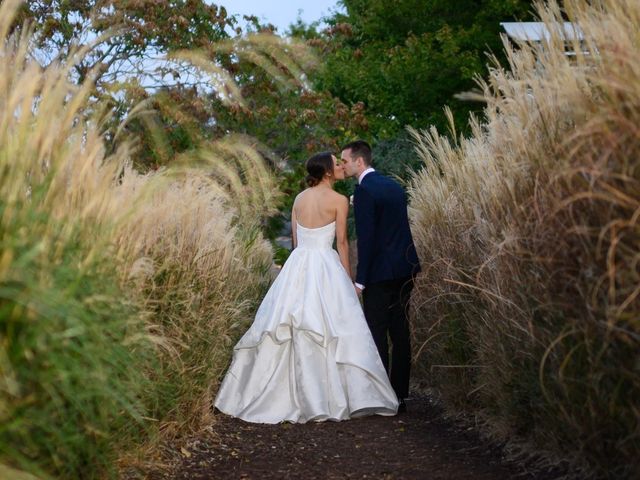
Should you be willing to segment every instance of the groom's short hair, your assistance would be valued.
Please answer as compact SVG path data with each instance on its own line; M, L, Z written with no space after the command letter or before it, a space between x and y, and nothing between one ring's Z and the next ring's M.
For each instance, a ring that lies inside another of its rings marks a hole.
M366 142L362 140L355 140L345 145L341 150L350 150L352 157L362 157L366 165L369 166L372 164L372 153L370 145Z

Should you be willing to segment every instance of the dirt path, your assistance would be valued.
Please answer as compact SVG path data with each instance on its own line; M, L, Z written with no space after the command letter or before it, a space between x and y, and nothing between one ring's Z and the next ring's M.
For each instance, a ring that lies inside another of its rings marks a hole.
M473 432L458 428L444 420L438 409L431 404L425 396L408 400L408 412L394 417L370 417L342 422L313 423L302 425L260 425L250 424L218 414L215 429L215 435L193 439L182 452L183 459L172 479L361 479L504 480L514 478L525 480L552 480L554 475L535 475L525 472L523 468L503 461L499 449L485 445Z

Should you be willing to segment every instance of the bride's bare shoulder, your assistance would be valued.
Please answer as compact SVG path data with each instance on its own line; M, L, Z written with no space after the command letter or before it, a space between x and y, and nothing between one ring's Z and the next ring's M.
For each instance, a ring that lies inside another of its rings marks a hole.
M309 189L306 189L299 193L298 193L294 199L294 205L302 199L305 195L308 190Z
M334 191L332 193L332 200L337 203L341 203L348 202L348 198L344 195L338 192Z

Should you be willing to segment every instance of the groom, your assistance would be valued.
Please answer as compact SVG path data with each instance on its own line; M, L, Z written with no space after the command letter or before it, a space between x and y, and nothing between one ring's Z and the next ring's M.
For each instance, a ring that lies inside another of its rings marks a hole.
M372 167L372 155L370 146L365 141L357 140L344 146L341 154L346 176L356 178L358 182L353 199L357 238L358 260L355 284L358 293L362 292L364 313L381 358L400 403L399 412L407 411L404 399L408 396L411 355L407 309L414 276L420 269L418 259L409 226L405 192L397 182L376 172ZM388 338L391 342L392 351L390 366Z

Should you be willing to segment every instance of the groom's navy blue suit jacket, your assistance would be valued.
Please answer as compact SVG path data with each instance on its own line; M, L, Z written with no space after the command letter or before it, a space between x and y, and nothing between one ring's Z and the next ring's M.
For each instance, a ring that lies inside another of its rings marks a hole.
M420 270L418 258L409 227L406 196L402 187L391 179L374 171L364 176L361 184L356 187L354 194L354 212L356 227L358 251L358 261L356 283L364 285L405 278L415 274Z

